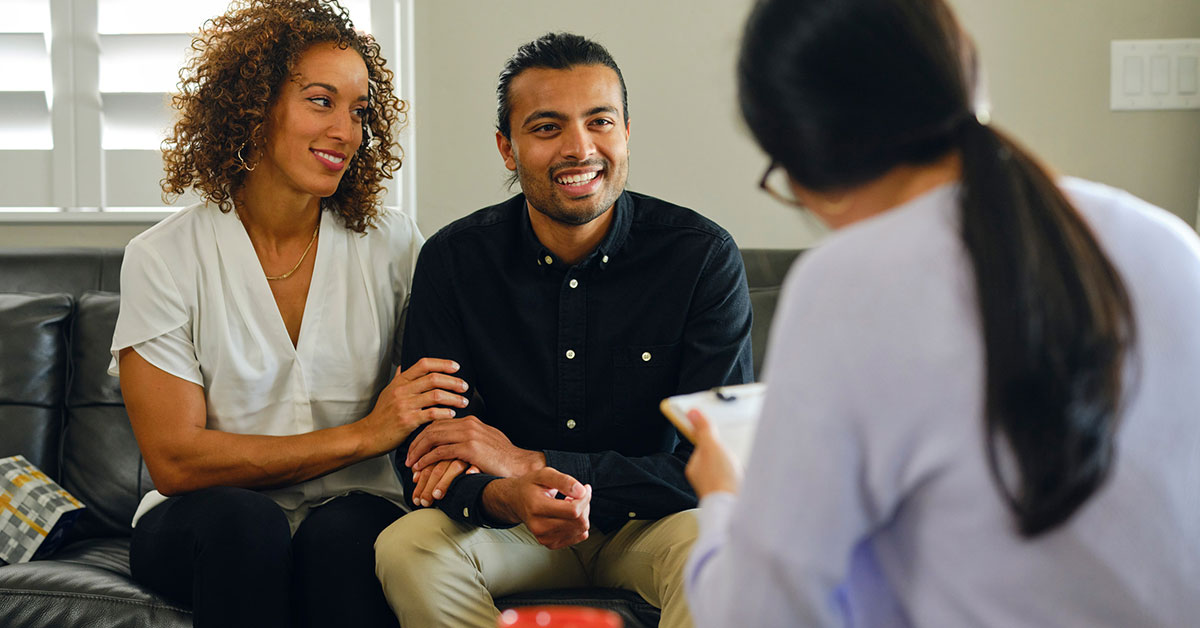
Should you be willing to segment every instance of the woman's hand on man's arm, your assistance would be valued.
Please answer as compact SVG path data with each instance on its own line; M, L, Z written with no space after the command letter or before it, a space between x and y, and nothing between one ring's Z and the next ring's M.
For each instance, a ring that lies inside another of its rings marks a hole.
M419 426L434 420L455 417L455 408L466 408L470 400L460 394L467 391L468 385L464 380L453 376L461 367L454 361L425 357L403 372L398 368L391 382L382 390L372 412L355 424L363 432L364 444L373 453L365 457L387 453L395 449Z
M165 495L176 495L214 486L232 486L248 488L275 488L295 484L393 450L418 426L433 419L453 416L453 410L438 405L465 407L467 400L456 393L466 391L466 383L452 375L459 366L450 360L423 359L406 371L398 371L368 416L350 424L297 435L275 436L230 433L206 428L207 410L203 387L155 368L130 347L119 352L121 390L136 438L157 489Z

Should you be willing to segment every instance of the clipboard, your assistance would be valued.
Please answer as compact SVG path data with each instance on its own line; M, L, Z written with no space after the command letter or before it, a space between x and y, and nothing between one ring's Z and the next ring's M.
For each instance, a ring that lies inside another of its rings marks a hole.
M748 462L767 387L766 383L752 383L747 384L719 387L706 391L664 398L660 404L660 410L685 437L693 441L691 424L686 414L693 409L699 409L716 429L719 438L730 450L743 466Z

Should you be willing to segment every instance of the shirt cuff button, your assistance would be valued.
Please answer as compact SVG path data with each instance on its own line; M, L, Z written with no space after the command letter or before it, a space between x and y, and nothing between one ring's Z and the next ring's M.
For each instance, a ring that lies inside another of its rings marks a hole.
M469 518L469 509L468 507L464 507L463 511L463 515L465 518Z
M628 513L628 517L632 519L635 518L636 518L636 512L631 511Z

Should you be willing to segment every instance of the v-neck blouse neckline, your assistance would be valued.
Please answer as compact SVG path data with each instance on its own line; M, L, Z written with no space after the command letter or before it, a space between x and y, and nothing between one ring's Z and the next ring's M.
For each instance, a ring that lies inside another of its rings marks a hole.
M324 301L320 287L324 284L332 248L341 249L342 240L340 231L331 213L323 210L320 215L320 229L314 257L314 268L307 293L296 345L292 344L284 319L248 233L239 216L233 210L227 213L219 212L216 220L221 226L217 234L218 246L229 243L229 256L222 255L222 259L231 261L242 268L254 268L255 272L239 272L234 268L226 268L227 276L248 276L245 288L247 298L266 315L274 320L267 324L271 342L279 345L278 350L287 352L303 362L311 355L312 341L308 338L318 326Z

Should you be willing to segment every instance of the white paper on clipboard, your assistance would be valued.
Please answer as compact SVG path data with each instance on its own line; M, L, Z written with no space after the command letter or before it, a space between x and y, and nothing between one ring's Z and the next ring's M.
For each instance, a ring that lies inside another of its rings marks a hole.
M756 427L759 420L766 390L766 383L746 384L720 387L695 393L668 397L661 402L660 409L684 436L692 440L691 426L686 414L692 409L699 409L716 429L719 437L744 466L748 461Z

